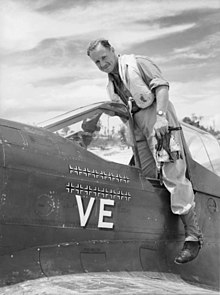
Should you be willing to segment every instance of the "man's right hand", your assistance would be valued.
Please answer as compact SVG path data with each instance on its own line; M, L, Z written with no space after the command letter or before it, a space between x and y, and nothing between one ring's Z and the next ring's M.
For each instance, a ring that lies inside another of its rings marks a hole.
M163 135L164 136L167 132L168 134L168 122L165 116L158 116L157 114L156 124L155 122L154 127L155 135L157 139L161 139Z

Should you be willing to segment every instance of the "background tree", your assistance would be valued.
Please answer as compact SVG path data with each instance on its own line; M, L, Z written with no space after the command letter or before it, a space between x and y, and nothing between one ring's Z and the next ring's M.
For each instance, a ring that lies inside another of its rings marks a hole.
M219 130L215 130L212 126L208 127L203 127L205 126L201 125L201 121L203 118L203 116L198 116L194 114L192 114L191 117L185 117L183 118L183 122L187 123L191 125L201 129L202 130L206 131L210 133L218 138L220 138L220 132Z

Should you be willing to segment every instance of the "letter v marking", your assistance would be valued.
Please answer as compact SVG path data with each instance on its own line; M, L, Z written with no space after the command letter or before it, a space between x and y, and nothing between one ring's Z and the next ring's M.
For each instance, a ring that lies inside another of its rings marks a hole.
M85 212L84 214L84 211L82 201L82 199L80 195L75 195L77 203L79 213L80 221L80 226L85 227L92 210L95 200L95 198L91 197L89 201L89 203Z

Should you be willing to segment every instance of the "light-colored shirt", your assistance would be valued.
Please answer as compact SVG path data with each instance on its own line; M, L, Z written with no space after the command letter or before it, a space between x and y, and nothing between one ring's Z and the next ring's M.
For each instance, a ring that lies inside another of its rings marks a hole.
M169 84L168 81L164 78L160 69L159 68L152 60L145 56L142 56L136 55L137 62L139 70L144 81L148 86L151 90L152 92L159 86L168 86L169 88Z

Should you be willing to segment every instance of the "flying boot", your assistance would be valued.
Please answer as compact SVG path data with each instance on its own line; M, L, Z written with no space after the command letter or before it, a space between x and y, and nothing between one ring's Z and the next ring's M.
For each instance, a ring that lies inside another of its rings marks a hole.
M203 242L202 234L200 229L198 225L196 214L194 208L191 208L188 213L184 215L180 215L180 217L184 225L185 233L185 241L182 249L178 255L175 259L174 262L178 264L181 264L189 262L196 258L202 246Z

